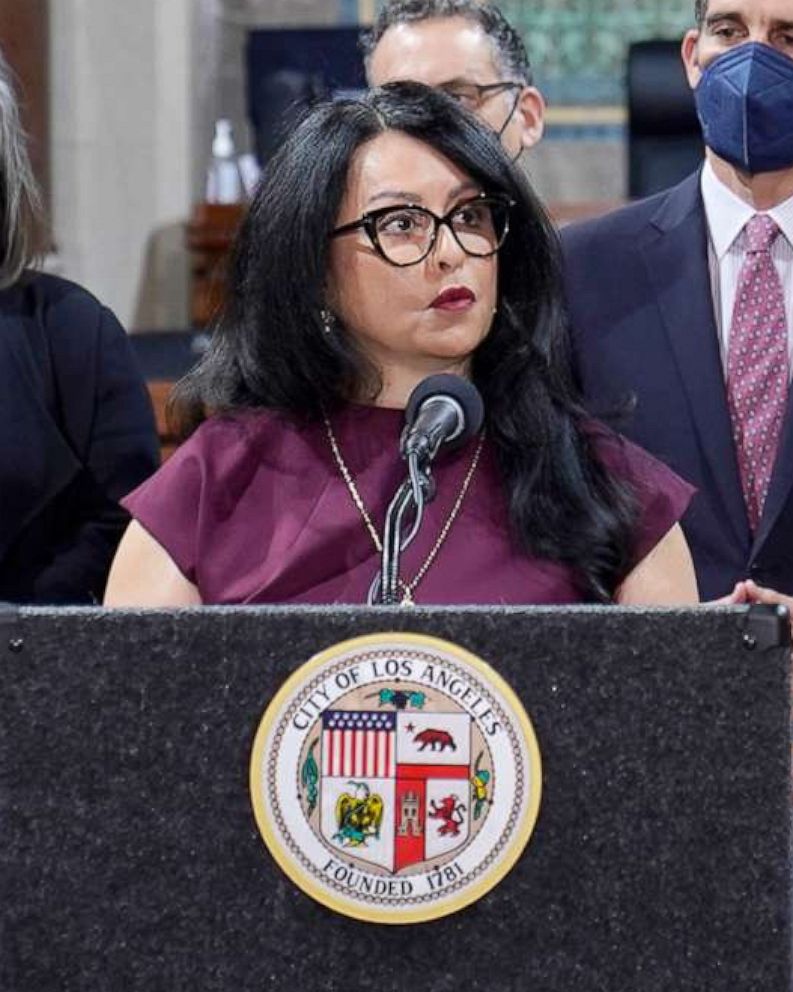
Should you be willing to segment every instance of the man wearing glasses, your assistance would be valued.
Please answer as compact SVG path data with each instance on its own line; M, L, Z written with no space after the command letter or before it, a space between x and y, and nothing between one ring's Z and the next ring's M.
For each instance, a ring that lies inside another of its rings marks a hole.
M519 35L495 6L470 0L387 0L371 30L362 39L368 83L373 86L409 79L444 90L487 123L498 133L507 152L516 160L523 149L532 147L542 136L545 105L542 95L532 84L532 75L525 47Z

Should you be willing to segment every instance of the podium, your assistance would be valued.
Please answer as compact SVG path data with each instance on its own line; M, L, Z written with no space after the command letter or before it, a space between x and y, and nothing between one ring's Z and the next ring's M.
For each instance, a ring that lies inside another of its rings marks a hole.
M667 610L504 608L406 609L265 608L158 611L52 610L1 608L0 769L1 989L22 992L57 990L370 990L601 992L783 992L791 987L790 650L786 614L765 608ZM543 759L543 796L535 831L514 869L484 897L463 911L428 923L389 927L335 914L300 891L278 868L257 832L247 779L253 738L266 706L287 675L317 652L348 638L381 631L411 631L449 640L479 655L507 680L531 717Z

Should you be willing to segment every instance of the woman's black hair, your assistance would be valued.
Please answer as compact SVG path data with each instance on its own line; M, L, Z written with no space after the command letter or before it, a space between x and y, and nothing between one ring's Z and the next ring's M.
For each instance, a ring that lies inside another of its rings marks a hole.
M397 130L428 144L472 177L487 193L504 192L513 199L509 235L499 254L499 302L492 329L472 358L472 379L484 398L489 443L495 449L508 498L511 525L519 545L528 553L572 566L585 600L608 603L631 566L635 515L633 494L605 469L593 451L593 428L576 397L569 371L557 235L521 170L510 162L494 133L443 94L413 82L399 82L370 92L358 99L323 104L310 111L265 168L265 176L238 238L233 262L228 303L220 317L204 360L178 387L177 404L194 411L201 405L220 411L263 406L299 420L314 420L365 392L374 397L379 389L379 377L345 333L325 333L323 322L330 233L336 225L353 154L366 142L387 130Z

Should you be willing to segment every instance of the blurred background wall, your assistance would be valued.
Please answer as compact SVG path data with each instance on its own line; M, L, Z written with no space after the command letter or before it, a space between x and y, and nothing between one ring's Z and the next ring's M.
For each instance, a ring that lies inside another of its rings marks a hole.
M183 322L185 313L186 273L182 228L193 198L194 98L194 80L201 75L196 57L200 39L192 0L54 0L50 4L51 156L53 231L59 271L92 289L126 324Z
M378 0L39 0L0 0L0 43L17 45L17 65L38 51L39 69L22 80L26 106L36 131L46 135L37 148L40 173L48 183L53 222L53 268L91 288L132 329L185 327L188 323L189 278L184 226L202 193L214 122L219 116L232 119L239 151L251 148L245 98L244 47L250 28L369 24ZM524 33L539 85L550 98L548 137L525 161L541 195L549 202L616 201L626 196L624 80L625 51L629 41L650 37L679 38L693 19L693 0L502 0L502 8ZM34 16L35 29L20 30L19 19Z

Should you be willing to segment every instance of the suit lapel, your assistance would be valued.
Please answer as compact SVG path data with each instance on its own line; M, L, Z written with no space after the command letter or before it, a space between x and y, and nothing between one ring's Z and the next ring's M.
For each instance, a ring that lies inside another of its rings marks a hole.
M751 560L755 559L765 541L769 536L780 513L789 498L793 484L793 385L788 392L787 411L768 493L752 549Z
M697 173L672 190L662 203L651 223L652 228L641 249L668 339L674 354L700 445L727 517L742 546L748 547L750 538L732 433L713 308L707 251L707 232Z

